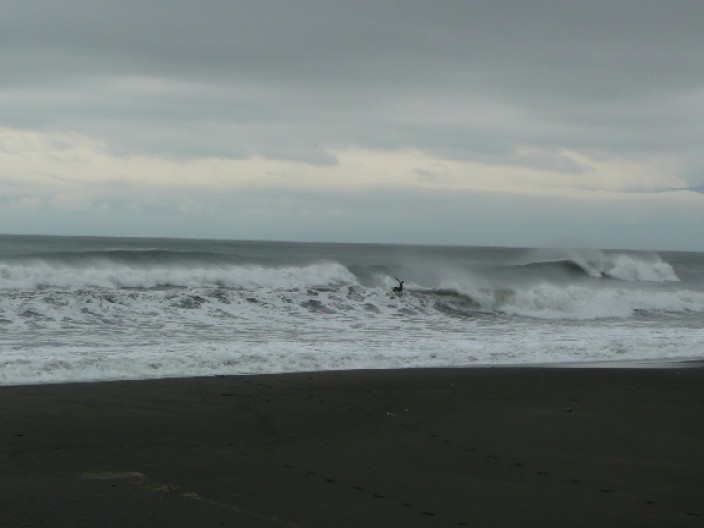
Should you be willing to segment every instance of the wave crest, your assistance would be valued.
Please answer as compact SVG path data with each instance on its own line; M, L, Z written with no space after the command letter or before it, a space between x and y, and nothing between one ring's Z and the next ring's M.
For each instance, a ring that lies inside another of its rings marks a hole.
M616 255L611 261L612 266L604 273L609 277L621 280L630 281L657 282L677 282L680 280L675 273L673 267L658 256L654 255L648 260L633 257L629 255Z
M216 267L158 266L143 267L113 264L101 266L97 261L89 265L73 266L42 261L36 261L30 264L13 265L0 265L1 288L7 290L32 290L58 288L65 289L96 288L146 288L169 287L217 287L240 288L299 288L356 283L355 276L344 266L335 262L295 266L269 267L257 265L232 265Z
M656 254L649 255L620 253L605 253L600 251L571 250L536 258L518 266L531 269L544 271L547 280L556 267L563 272L583 274L592 278L607 278L632 282L676 282L680 281L672 266Z
M704 313L704 293L686 290L647 290L628 288L596 288L575 285L565 286L546 283L512 289L473 288L469 286L457 288L458 298L462 300L464 315L480 312L490 312L535 319L556 320L575 320L626 319L639 314L656 313Z

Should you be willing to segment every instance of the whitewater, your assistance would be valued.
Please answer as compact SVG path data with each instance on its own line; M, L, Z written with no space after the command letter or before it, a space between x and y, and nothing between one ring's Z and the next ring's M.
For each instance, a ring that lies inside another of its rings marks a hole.
M0 236L0 385L370 368L452 367L630 361L695 360L704 358L704 253L609 251L590 249L534 249L156 239ZM392 293L396 276L406 281L402 296Z

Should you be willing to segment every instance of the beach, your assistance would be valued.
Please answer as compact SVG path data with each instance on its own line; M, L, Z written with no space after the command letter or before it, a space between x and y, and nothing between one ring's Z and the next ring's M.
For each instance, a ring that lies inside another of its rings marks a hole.
M146 526L328 527L563 526L700 526L704 521L704 369L684 363L673 368L496 368L365 370L0 387L0 525L8 527Z

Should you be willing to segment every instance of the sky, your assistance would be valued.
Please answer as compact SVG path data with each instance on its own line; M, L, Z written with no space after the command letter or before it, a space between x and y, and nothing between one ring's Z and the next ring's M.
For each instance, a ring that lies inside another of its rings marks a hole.
M632 249L704 251L704 2L632 0L347 1L85 0L0 1L0 233L439 244L534 247L561 246Z

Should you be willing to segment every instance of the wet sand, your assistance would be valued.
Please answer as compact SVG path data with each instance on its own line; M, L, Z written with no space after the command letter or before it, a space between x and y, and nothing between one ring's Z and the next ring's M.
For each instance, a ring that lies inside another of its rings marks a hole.
M677 368L512 368L361 371L12 387L0 387L0 527L156 526L309 527L650 527L704 526L704 368Z

